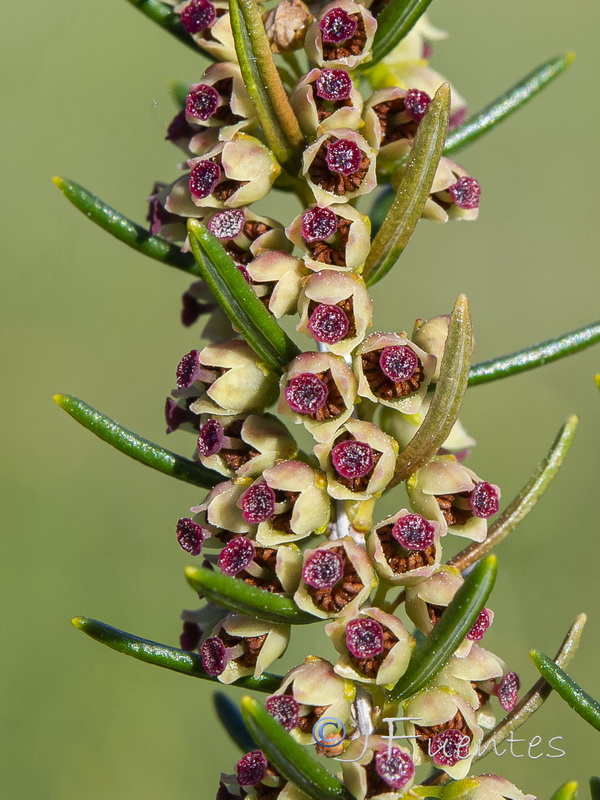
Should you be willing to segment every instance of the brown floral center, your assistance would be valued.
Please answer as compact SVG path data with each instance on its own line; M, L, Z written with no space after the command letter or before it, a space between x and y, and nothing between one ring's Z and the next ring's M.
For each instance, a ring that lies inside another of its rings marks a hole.
M367 155L363 153L358 169L351 174L344 174L340 172L331 171L328 166L327 161L328 146L337 143L335 137L328 137L321 144L309 168L308 173L311 181L325 191L335 195L340 196L356 192L363 183L370 164L370 160Z
M425 755L429 755L429 740L438 734L446 730L453 729L459 731L472 742L473 734L461 712L457 710L455 716L446 722L433 726L423 726L415 725L416 740L418 745Z
M225 125L235 124L244 118L233 113L230 103L232 94L233 84L233 78L224 78L213 84L213 87L225 102L217 108L212 118L217 119Z
M380 103L373 107L374 112L378 118L380 124L381 134L381 138L380 147L401 139L414 139L418 125L419 124L406 113L404 99L402 98L394 98Z
M380 366L380 358L384 348L367 352L361 356L362 368L369 387L375 396L388 401L408 396L419 390L425 376L423 366L420 360L414 374L406 380L395 381L385 375Z
M337 231L332 242L324 241L319 241L307 242L306 245L312 259L320 263L341 267L346 267L346 249L348 241L351 221L342 217L338 217Z
M403 548L392 534L393 525L389 524L377 530L385 559L394 574L404 574L423 567L435 564L436 556L436 549L434 544L422 550L409 551Z
M306 585L306 589L315 606L328 613L340 611L360 593L364 586L353 565L342 546L329 549L338 554L344 559L344 569L342 578L332 587L319 589Z
M277 550L273 548L260 547L256 546L253 562L265 571L266 575L263 577L257 577L244 570L236 576L248 584L269 592L277 594L285 594L284 589L276 573L277 559Z
M219 637L226 647L233 647L237 645L242 645L245 652L240 656L234 660L241 666L247 668L255 666L260 653L268 634L266 633L259 636L249 637L238 637L230 634L222 628Z
M275 492L276 503L284 503L289 507L285 510L271 517L270 522L271 526L276 530L292 536L294 532L291 526L291 521L295 503L300 496L300 492L296 492L277 490Z
M464 525L473 515L471 508L463 508L457 505L462 499L470 496L471 492L465 492L456 494L433 495L448 526L459 525Z

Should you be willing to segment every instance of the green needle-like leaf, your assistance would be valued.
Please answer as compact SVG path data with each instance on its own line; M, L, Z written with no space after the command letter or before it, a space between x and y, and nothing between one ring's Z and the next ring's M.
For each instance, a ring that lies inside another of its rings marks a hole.
M277 623L290 624L306 624L318 622L317 618L301 610L292 599L265 591L250 585L239 579L206 568L186 567L185 573L188 583L200 594L215 603L242 614Z
M485 555L509 534L533 509L556 475L570 449L579 421L577 415L571 415L562 427L546 456L520 492L489 529L487 537L483 542L472 542L447 563L462 571L466 569Z
M373 57L367 66L371 66L379 61L394 49L399 42L406 36L426 10L432 0L389 0L377 17L377 29L373 44L372 53Z
M307 749L296 742L287 731L252 698L246 696L241 699L242 713L252 736L276 770L293 783L313 800L354 800L353 796L339 780L310 756Z
M590 791L592 800L600 800L600 778L593 775L590 779Z
M52 180L70 202L90 219L112 235L132 248L145 255L193 275L200 275L191 253L183 253L180 248L159 237L154 236L147 230L112 208L95 195L77 183L61 177L56 177Z
M234 326L266 365L275 373L280 375L285 367L300 351L260 301L220 242L198 220L188 220L191 248L197 262L200 273L217 301L227 315Z
M551 797L551 800L575 800L578 794L578 785L577 781L569 781L558 788Z
M458 417L467 385L472 343L472 327L468 301L465 295L460 295L456 302L450 321L447 341L441 366L439 379L427 414L420 428L406 447L399 455L397 460L395 474L389 486L393 486L406 479L429 461L445 441Z
M185 651L130 634L93 619L85 617L75 617L71 621L74 626L92 638L112 649L141 661L194 677L218 683L218 678L209 676L204 670L201 656L197 653ZM271 694L277 690L281 684L282 677L266 673L259 678L247 677L240 678L234 685L249 690Z
M270 45L265 31L261 10L255 0L229 0L230 17L239 64L248 93L255 107L257 117L267 144L281 165L285 167L290 174L297 175L304 139L298 121L290 104L280 76L274 61Z
M406 672L390 692L390 700L395 701L403 700L423 689L441 670L462 642L485 605L494 585L497 571L497 561L495 555L490 555L474 568L456 594L454 598L430 633L416 650Z
M238 705L225 693L218 691L212 696L216 714L235 745L245 753L258 749L258 746L249 732Z
M437 167L442 154L445 136L447 131L450 102L450 89L448 84L443 84L438 90L419 126L409 158L403 173L393 202L373 242L363 273L367 286L372 286L387 274L406 247L420 218L431 189Z
M600 341L600 320L581 328L501 357L476 364L472 367L469 376L469 386L476 385L499 379L538 367L573 354L586 348Z
M196 54L200 53L208 59L214 60L214 58L199 47L185 30L180 20L179 15L174 12L172 7L158 0L126 0L132 5L142 12L146 16L175 37L184 44L193 49Z
M185 482L204 488L211 488L222 481L222 476L194 462L165 449L135 434L81 400L73 396L57 394L53 398L55 402L77 421L97 436L123 453L145 465Z
M559 666L547 656L534 649L529 655L543 677L560 697L587 722L600 732L600 703L587 693Z
M472 143L524 105L562 73L573 61L575 57L574 53L567 54L550 60L541 65L495 100L448 135L443 154L450 154Z

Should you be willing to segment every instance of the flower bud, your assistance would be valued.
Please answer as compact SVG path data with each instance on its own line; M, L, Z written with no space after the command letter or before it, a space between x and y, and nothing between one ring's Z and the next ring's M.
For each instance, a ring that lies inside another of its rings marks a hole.
M383 686L394 685L406 670L411 657L415 642L402 623L395 615L388 614L377 608L368 608L361 611L360 616L348 621L346 617L330 623L324 628L337 651L341 654L334 668L335 672L343 677L365 683L373 683Z
M265 18L265 30L273 52L281 54L295 51L302 48L306 34L307 28L312 18L309 8L300 0L281 0L278 4L268 12Z
M192 85L186 99L186 121L191 124L221 128L219 135L221 140L229 139L236 132L249 125L255 119L255 108L247 93L239 67L234 62L219 62L211 65L203 74L200 82Z
M290 101L304 134L311 137L321 134L325 131L339 128L356 129L361 125L361 115L363 104L362 96L355 86L349 74L343 69L314 69L304 75L296 85L290 97Z
M375 18L363 5L349 0L335 0L322 8L318 16L309 26L305 41L305 49L309 59L320 66L353 68L371 59L371 48L377 25Z
M317 272L323 270L348 271L361 271L371 248L370 234L371 228L370 220L351 206L347 205L313 206L297 217L293 221L285 230L290 241L305 253L304 262L308 268Z
M318 441L325 441L331 438L342 423L350 417L356 397L356 383L353 373L341 357L326 352L308 352L300 355L291 362L286 373L281 378L278 412L305 426Z
M422 217L437 222L445 223L449 220L475 220L478 216L479 197L481 190L477 180L469 176L467 171L461 166L447 158L442 157L437 168L429 197L426 201ZM400 179L403 169L394 174L394 184Z
M356 615L362 603L366 601L377 582L373 570L366 552L349 537L326 542L315 549L305 550L302 578L294 599L300 608L320 618L336 617L342 615L346 617Z
M376 154L361 135L349 128L342 128L326 132L304 150L302 173L311 189L318 204L324 207L339 203L345 203L359 196L370 193L377 185L376 172Z
M397 443L372 423L350 418L337 432L334 439L314 447L314 452L327 476L329 494L336 499L364 500L380 494L385 488L393 476L398 452Z
M392 585L412 585L433 574L441 562L442 550L440 542L440 524L412 513L405 509L400 509L395 515L388 517L376 525L367 536L367 550L380 577Z
M295 314L301 286L302 277L306 274L306 270L301 260L285 252L274 250L265 250L249 263L246 268L253 290L272 314L278 319L287 314Z
M414 763L408 749L404 747L390 746L386 737L370 734L367 741L362 736L351 742L344 755L342 766L344 784L356 800L389 800L396 799L408 792L413 784L415 772Z

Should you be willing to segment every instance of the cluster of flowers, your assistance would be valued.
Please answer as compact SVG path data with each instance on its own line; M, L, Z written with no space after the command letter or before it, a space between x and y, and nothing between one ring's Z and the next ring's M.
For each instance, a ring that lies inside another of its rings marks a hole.
M278 382L244 340L238 338L201 281L193 284L184 296L183 322L190 325L203 313L212 312L203 334L214 342L185 354L177 368L177 385L166 405L167 430L188 429L197 437L196 459L225 478L176 526L179 546L209 567L262 590L292 598L300 609L328 623L324 629L340 656L335 664L313 655L289 672L265 707L296 740L332 757L344 753L343 780L358 799L399 797L413 786L416 765L430 762L456 779L465 778L487 727L493 727L492 695L506 711L516 704L519 681L502 660L479 644L494 616L486 607L450 662L428 687L397 708L385 703L383 690L394 685L407 669L416 641L380 589L398 587L409 619L424 636L431 632L464 581L459 571L442 563L442 540L448 533L483 542L489 518L499 510L500 491L462 463L474 443L458 422L440 453L406 482L407 506L373 524L374 503L392 482L399 449L406 446L424 419L439 370L448 330L448 316L417 321L413 332L366 333L372 322L372 302L360 273L370 250L370 220L350 202L372 191L410 148L433 91L443 79L428 66L429 41L442 36L423 19L392 54L365 73L375 91L364 101L350 71L368 60L377 22L371 10L353 0L336 0L312 13L300 0L284 0L264 17L273 51L284 54L303 49L313 67L290 88L290 102L306 139L301 175L314 201L286 227L249 209L277 182L282 170L263 141L236 58L226 1L191 0L173 5L186 31L217 60L189 90L184 108L168 127L167 138L186 152L188 171L171 185L157 184L149 205L152 232L186 247L186 219L198 218L221 243L273 317L298 314L297 331L315 341L319 349L295 357ZM290 627L246 617L207 603L200 611L185 611L181 647L200 651L206 672L227 684L247 675L259 676L287 649ZM435 221L476 218L480 185L453 161L442 159L423 215ZM295 800L305 796L278 774L260 750L242 757L233 776L224 777L217 797ZM518 789L496 776L481 776L453 789L464 800L525 799ZM339 719L348 737L335 748L315 740L312 728L323 717ZM408 747L385 744L383 717L407 717ZM306 428L315 440L313 452L304 454L280 418L264 410L276 401L278 415ZM464 101L455 93L451 121L456 125L464 114Z

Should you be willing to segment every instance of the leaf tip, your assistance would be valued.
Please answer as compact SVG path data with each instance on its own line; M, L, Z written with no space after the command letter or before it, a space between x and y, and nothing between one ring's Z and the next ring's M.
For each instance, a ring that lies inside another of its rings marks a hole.
M252 713L258 704L255 699L248 695L244 695L240 701L240 706L242 710L247 712Z
M568 66L574 62L577 56L577 55L575 51L568 51L565 55L564 59L567 66Z
M85 631L87 624L88 619L85 617L76 616L71 619L71 624L76 628L80 630Z
M66 395L58 393L54 394L52 398L55 403L64 409L68 403L69 400L71 399L69 395Z
M202 226L199 220L193 218L189 218L187 224L187 228L189 233L196 235L202 230Z
M66 183L65 179L60 176L53 176L52 181L55 186L60 190L63 191L66 185Z
M594 380L597 387L600 391L600 373L595 375Z

